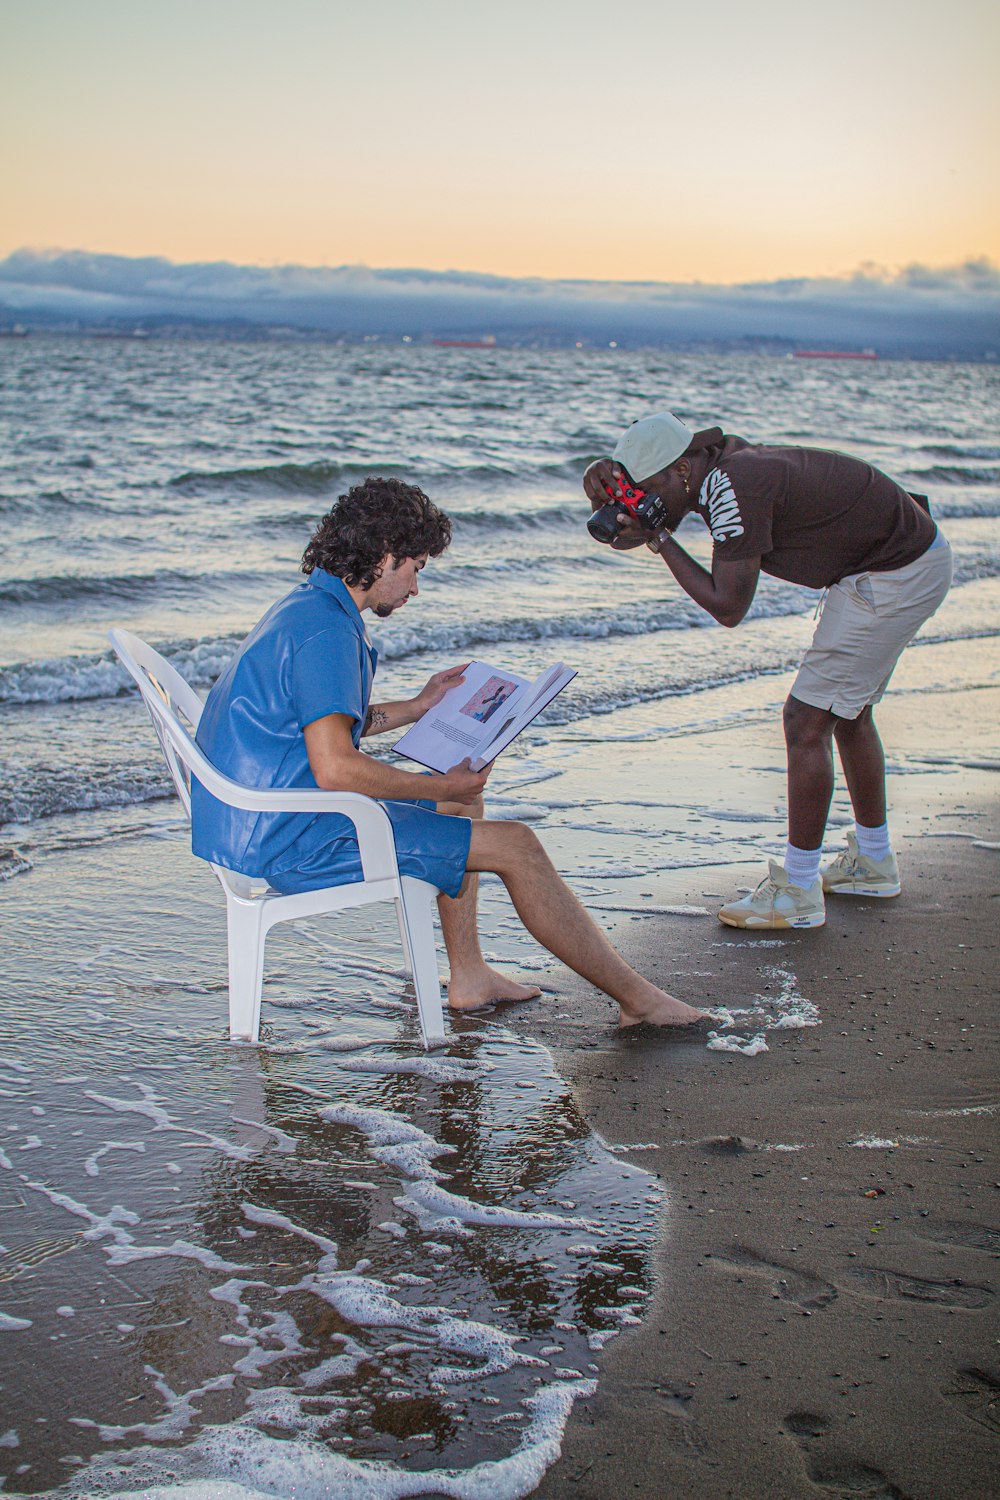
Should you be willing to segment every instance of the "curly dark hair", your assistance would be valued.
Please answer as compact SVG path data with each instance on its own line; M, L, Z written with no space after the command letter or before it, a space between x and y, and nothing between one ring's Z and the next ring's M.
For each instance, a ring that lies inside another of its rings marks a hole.
M347 585L369 589L377 577L379 564L388 553L397 560L426 555L438 557L451 541L451 521L418 487L393 478L371 477L354 486L321 518L303 555L301 567L307 576L317 567L343 579Z

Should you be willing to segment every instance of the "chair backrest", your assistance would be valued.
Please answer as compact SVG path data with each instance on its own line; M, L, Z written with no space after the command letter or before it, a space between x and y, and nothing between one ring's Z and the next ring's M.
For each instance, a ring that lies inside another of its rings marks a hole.
M202 711L202 703L193 689L169 662L133 633L116 628L109 631L109 637L118 656L135 681L146 705L178 795L189 817L191 813L191 776L197 759L204 759L193 740ZM190 730L183 724L182 718L187 720Z
M279 789L247 787L236 783L215 768L193 739L202 711L201 700L180 674L149 645L130 632L115 627L108 634L115 651L136 683L151 718L176 790L190 819L192 776L223 803L248 810L343 814L352 821L357 832L364 880L399 879L392 825L381 803L361 794L310 789ZM221 880L240 887L239 895L248 879L212 865Z

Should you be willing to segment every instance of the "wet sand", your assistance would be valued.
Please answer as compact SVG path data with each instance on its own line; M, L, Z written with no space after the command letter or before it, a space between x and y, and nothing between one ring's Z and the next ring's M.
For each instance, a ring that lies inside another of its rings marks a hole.
M273 1493L336 1494L373 1458L386 1464L364 1481L382 1498L411 1487L415 1468L457 1466L448 1494L516 1447L516 1465L476 1476L491 1494L700 1500L858 1496L888 1500L976 1500L992 1494L998 1462L995 1288L998 1094L992 1050L1000 864L996 731L1000 708L994 643L957 641L907 653L880 719L890 751L892 819L906 887L898 902L832 902L828 925L817 933L746 935L718 925L719 901L756 881L781 838L785 783L778 711L789 678L778 674L548 730L539 750L511 757L492 796L509 816L535 818L553 855L632 961L686 999L718 1009L719 1041L742 1037L746 1052L707 1050L705 1036L616 1034L609 1002L530 945L497 883L483 882L483 933L498 962L546 986L544 1001L456 1023L449 1052L424 1058L399 973L394 923L363 933L284 932L270 946L263 1048L234 1050L224 1039L224 943L217 892L193 866L170 806L164 827L87 843L86 828L66 830L72 852L11 883L10 1126L1 1151L11 1252L35 1257L8 1285L8 1355L19 1364L5 1414L7 1492L45 1493L73 1473L70 1493L95 1494L90 1475L146 1453L156 1479L238 1477L252 1494L262 1462L283 1464ZM443 1405L440 1439L419 1400L395 1407L403 1381L413 1397L439 1354L360 1321L316 1322L317 1237L335 1233L344 1268L368 1268L409 1298L492 1324L546 1362L560 1408L537 1433L524 1418L540 1365L462 1385L464 1429ZM342 1125L329 1136L316 1107L347 1101L410 1120L425 1144L446 1143L448 1191L528 1215L527 1227L449 1242L416 1211L423 1169L401 1173ZM578 1212L629 1239L628 1258L573 1236L564 1258L531 1214ZM330 1412L315 1412L311 1368L349 1337L368 1374L331 1377ZM532 1486L558 1447L573 1382L593 1380L562 1433L562 1457ZM310 1438L322 1429L324 1468L309 1490ZM658 1176L666 1208L658 1237L646 1171ZM831 849L849 815L842 788L832 809ZM127 881L153 897L123 908ZM280 1396L285 1426L277 1438L267 1423ZM251 1271L246 1301L227 1281Z
M821 1494L915 1500L981 1500L999 1491L1000 1409L996 1263L998 1249L996 1017L1000 875L995 761L985 753L997 721L997 691L985 689L938 699L918 694L885 703L882 730L897 754L926 755L944 776L895 779L891 798L905 892L897 901L831 900L825 929L799 934L742 935L710 921L665 915L641 923L619 918L613 932L631 961L688 1000L716 1006L771 992L791 975L820 1008L821 1026L767 1033L768 1051L755 1057L706 1051L702 1041L611 1033L602 999L577 985L571 1023L524 1012L510 1022L547 1043L589 1123L609 1144L652 1148L624 1155L658 1174L668 1191L664 1232L657 1258L657 1288L644 1321L608 1346L596 1395L574 1408L559 1460L534 1493L543 1500L682 1495L687 1500L804 1500ZM654 891L660 903L713 902L761 876L758 863L670 873ZM761 725L754 736L762 778L776 774L774 726ZM699 742L702 771L712 772L711 743Z

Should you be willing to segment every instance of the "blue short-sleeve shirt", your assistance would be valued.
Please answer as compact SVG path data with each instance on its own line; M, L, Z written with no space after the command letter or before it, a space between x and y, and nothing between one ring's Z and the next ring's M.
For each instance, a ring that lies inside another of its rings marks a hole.
M198 726L196 741L217 770L242 785L263 788L316 788L303 736L307 724L332 713L351 717L353 744L359 747L368 710L377 659L360 612L342 580L318 568L264 615L211 689ZM268 882L285 891L363 879L353 824L340 814L263 813L233 808L219 801L195 780L192 786L192 847L196 856ZM393 825L400 871L429 881L450 895L456 895L464 875L471 830L468 820L437 815L430 803L385 803Z
M303 732L308 724L332 712L351 716L353 744L359 746L370 697L377 657L357 606L341 579L319 568L264 615L213 687L206 702L197 732L197 743L218 770L244 786L286 788L315 788ZM192 797L193 849L198 856L261 877L279 864L316 817L311 814L261 813L227 807L196 783Z

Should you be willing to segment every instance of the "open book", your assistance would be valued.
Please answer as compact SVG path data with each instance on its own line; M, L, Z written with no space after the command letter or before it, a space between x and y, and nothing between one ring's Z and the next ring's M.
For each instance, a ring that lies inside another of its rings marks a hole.
M544 670L533 682L479 661L472 661L466 669L464 679L412 725L394 746L395 751L434 771L445 773L469 756L474 769L481 769L507 747L577 674L560 662Z

